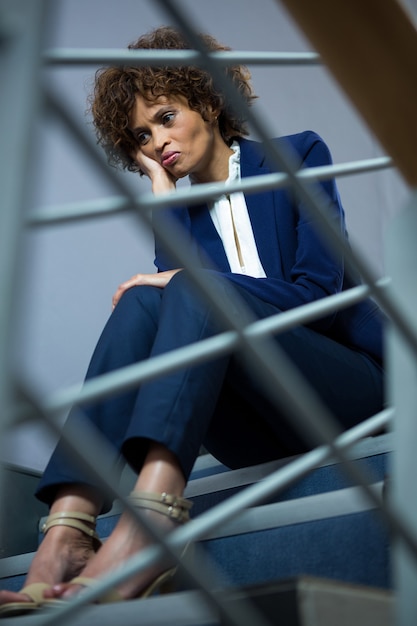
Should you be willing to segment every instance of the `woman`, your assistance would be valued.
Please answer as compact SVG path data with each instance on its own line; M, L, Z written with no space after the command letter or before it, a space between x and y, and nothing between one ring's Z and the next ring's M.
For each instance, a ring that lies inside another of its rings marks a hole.
M131 498L163 532L187 520L190 504L182 497L191 469L202 445L228 466L237 468L305 451L309 447L291 428L235 356L229 355L164 376L131 391L82 409L85 415L114 446L114 457L105 459L110 468L117 465L121 454L139 473ZM193 184L236 181L243 177L271 172L261 145L246 139L245 121L233 112L206 72L196 67L127 67L102 69L98 74L91 108L99 140L112 163L149 177L155 195L174 190L178 179L189 176ZM212 282L220 297L233 289L257 318L262 318L338 292L350 286L343 270L343 259L328 251L314 225L288 189L244 195L240 193L226 195L213 204L156 211L155 219L182 225L190 250L199 261L204 279ZM148 544L148 539L125 513L102 548L94 531L96 515L110 506L96 484L70 463L59 444L41 480L37 496L51 506L44 538L35 557L24 588L20 593L2 592L3 614L33 609L46 599L67 598L106 574ZM93 353L87 379L210 336L221 329L210 306L193 289L186 274L170 258L156 237L156 274L138 274L120 285L113 298L113 312ZM383 402L381 321L376 307L366 302L279 336L276 341L306 377L345 429L380 410ZM330 152L317 134L308 132L278 140L291 146L302 167L330 164ZM144 596L168 576L159 564L118 586L117 597L125 599ZM181 35L169 28L160 28L140 38L131 48L188 48ZM254 97L246 68L238 66L226 70L248 105ZM336 223L346 237L344 217L334 180L322 184L332 204ZM213 39L204 35L204 41L210 50L226 50Z

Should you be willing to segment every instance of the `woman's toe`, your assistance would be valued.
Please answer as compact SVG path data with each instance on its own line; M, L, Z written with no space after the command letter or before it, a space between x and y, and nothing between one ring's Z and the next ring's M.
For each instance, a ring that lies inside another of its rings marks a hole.
M2 590L0 593L0 606L7 603L16 602L27 602L31 601L28 596L19 592L14 592L6 590Z

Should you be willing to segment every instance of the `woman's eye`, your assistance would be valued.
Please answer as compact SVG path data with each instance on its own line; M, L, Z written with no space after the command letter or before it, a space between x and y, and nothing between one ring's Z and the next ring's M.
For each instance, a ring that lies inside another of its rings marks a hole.
M136 141L137 141L139 145L143 145L148 141L149 137L149 133L145 132L141 132L136 134Z
M165 113L162 117L162 123L165 124L163 125L168 124L173 121L175 114L172 112L167 112L169 113Z

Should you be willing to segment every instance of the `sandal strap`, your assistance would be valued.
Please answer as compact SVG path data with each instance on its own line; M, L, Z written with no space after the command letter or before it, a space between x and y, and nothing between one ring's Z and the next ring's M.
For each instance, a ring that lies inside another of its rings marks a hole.
M111 589L94 601L99 604L106 603L119 602L125 600L116 589ZM87 588L93 588L99 584L100 580L82 576L77 576L70 581L70 584L81 585Z
M77 529L81 531L86 535L92 538L96 549L101 546L101 541L95 529L96 520L95 516L80 512L72 512L60 512L50 515L46 520L41 529L45 535L53 526L65 526ZM92 528L83 522L87 522L94 524L94 528Z
M131 504L136 508L151 510L162 514L180 523L184 523L189 521L189 511L192 506L192 502L184 498L174 495L165 493L141 492L132 492L128 498Z
M43 594L46 589L50 589L52 585L42 582L32 583L21 589L19 593L27 595L31 600L31 601L37 605L41 605L44 601L44 597Z

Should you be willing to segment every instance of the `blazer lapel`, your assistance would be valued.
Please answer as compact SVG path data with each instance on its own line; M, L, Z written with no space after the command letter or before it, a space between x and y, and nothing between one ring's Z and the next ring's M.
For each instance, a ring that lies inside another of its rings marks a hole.
M191 232L194 239L199 242L199 254L203 267L213 267L222 272L229 272L231 271L223 245L208 211L207 205L201 205L188 208L191 222Z
M244 194L261 262L267 275L272 276L283 276L283 267L281 259L281 250L277 250L277 240L279 243L279 230L277 220L277 207L281 206L281 201L286 203L285 192L279 190L274 192L263 192L252 194ZM188 208L191 224L191 232L194 239L199 242L200 250L200 256L203 267L214 267L223 273L231 271L223 245L211 218L206 205L199 205ZM241 178L270 173L270 169L264 165L264 157L258 143L244 139L240 141L241 151Z
M262 192L256 193L244 194L261 262L267 275L282 275L282 265L280 255L277 250L278 228L276 216L275 196L277 192ZM267 174L272 171L263 165L264 159L262 155L259 151L259 145L244 139L241 143L241 176L244 177ZM278 192L279 195L284 192Z

